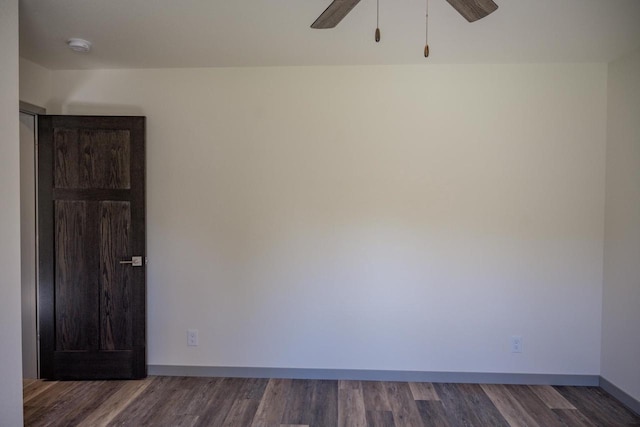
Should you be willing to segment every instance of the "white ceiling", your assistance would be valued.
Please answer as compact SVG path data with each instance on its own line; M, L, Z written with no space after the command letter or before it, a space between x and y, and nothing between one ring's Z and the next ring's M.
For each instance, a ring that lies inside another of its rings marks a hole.
M425 0L380 0L382 41L377 45L374 41L376 0L363 0L334 30L314 30L309 27L331 0L20 0L20 55L51 69L261 66L290 65L343 65L449 63L587 62L608 62L640 46L640 0L496 0L500 8L490 16L471 24L466 21L444 0L430 0L429 41L432 56L426 61L423 56ZM93 51L89 55L77 54L67 49L65 42L70 37L86 38L94 44Z

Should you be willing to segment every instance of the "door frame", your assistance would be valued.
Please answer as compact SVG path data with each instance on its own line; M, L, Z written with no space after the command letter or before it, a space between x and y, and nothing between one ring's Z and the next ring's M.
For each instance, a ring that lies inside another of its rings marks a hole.
M38 284L39 278L39 252L38 247L39 243L38 232L38 147L38 116L46 114L46 109L42 107L29 103L23 101L19 101L19 112L33 117L34 123L34 133L33 137L34 149L34 157L33 161L34 169L34 186L33 191L35 206L34 221L31 225L35 231L35 259L33 259L34 275L34 279L35 306L32 314L35 318L36 336L33 337L36 344L35 355L36 361L36 378L40 378L40 335L39 312L39 288Z

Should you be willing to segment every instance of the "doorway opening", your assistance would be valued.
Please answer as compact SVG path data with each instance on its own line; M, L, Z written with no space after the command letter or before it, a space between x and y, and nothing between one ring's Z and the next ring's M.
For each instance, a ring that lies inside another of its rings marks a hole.
M37 127L38 115L45 114L45 109L22 101L19 108L20 132L20 213L21 223L20 227L21 245L21 301L22 323L22 356L23 378L30 379L39 378L38 318L37 267L37 207L36 203L37 187Z

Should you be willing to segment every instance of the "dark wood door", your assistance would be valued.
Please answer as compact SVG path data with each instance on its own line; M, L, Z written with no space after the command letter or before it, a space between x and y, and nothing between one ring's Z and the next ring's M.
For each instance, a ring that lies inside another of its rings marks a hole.
M51 379L133 379L146 377L145 202L145 117L47 116L40 116L38 128L38 197L40 357L41 377Z

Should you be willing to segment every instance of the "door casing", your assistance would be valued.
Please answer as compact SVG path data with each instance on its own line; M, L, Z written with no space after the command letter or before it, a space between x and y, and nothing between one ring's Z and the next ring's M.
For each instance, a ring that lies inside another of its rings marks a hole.
M37 126L38 116L46 113L45 109L32 104L20 101L19 110L22 122L23 115L33 121L30 123L32 135L27 135L29 141L25 141L23 133L24 129L21 125L21 145L20 152L21 174L21 246L22 257L21 261L22 279L21 287L22 291L22 342L23 378L39 378L39 349L37 308L38 304L37 287L37 208L36 198L37 190Z

